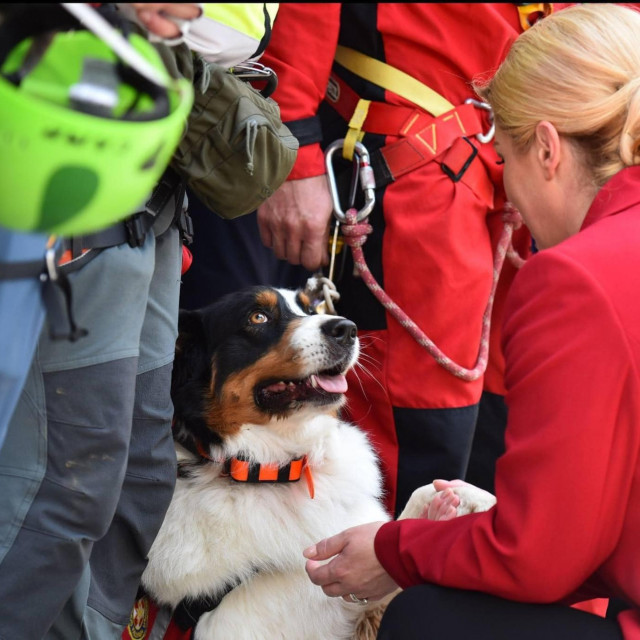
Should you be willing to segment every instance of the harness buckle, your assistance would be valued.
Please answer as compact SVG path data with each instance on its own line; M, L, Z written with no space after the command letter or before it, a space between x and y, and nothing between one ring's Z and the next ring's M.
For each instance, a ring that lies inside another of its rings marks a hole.
M478 148L470 141L468 137L462 137L456 141L444 158L440 165L445 174L455 183L461 180L471 163L478 154ZM459 165L459 169L452 165L454 161L458 161L460 154L461 147L460 142L463 141L471 148L469 155Z
M55 243L55 245L46 249L45 256L46 276L43 272L40 277L40 281L46 281L47 276L50 281L54 283L58 281L59 275L57 263L58 263L59 251L58 252L59 245Z
M139 212L124 220L124 224L127 232L127 243L133 248L139 247L143 245L145 240L148 229L147 225L144 224L143 220L146 215L146 212Z
M193 242L194 231L194 227L192 219L188 212L187 208L182 207L177 219L177 226L184 244L189 245Z
M358 222L366 218L371 212L375 203L375 180L373 170L370 163L370 156L365 146L360 142L355 142L354 173L350 190L354 194L358 181L364 193L365 202L363 206L357 213L356 219ZM325 163L334 211L334 215L339 222L346 222L346 216L340 202L332 159L336 151L343 149L346 140L342 138L335 141L329 145L325 151Z
M488 103L469 98L470 99L465 100L465 104L472 104L474 107L488 111L491 125L486 134L481 133L475 135L476 139L481 143L488 143L494 138L495 132L495 125L493 117L493 112L491 107Z

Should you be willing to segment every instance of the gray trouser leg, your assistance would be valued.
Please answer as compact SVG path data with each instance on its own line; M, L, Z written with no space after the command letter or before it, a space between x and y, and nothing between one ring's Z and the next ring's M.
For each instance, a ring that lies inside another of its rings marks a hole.
M107 250L71 276L75 311L79 325L89 329L89 336L74 343L51 341L44 329L25 385L8 430L6 442L0 451L0 640L41 640L46 637L74 640L80 637L89 584L86 565L94 542L106 534L117 507L128 458L140 338L154 264L155 242L151 236L143 247L133 249L126 245Z
M172 410L169 393L171 364L138 376L136 387L136 403L128 465L122 492L115 517L107 535L95 544L91 556L92 582L88 605L116 624L119 635L128 622L132 605L135 599L141 575L147 563L146 557L161 524L172 495L176 476L175 452L170 429ZM104 631L98 635L94 633L89 637L102 639L112 637ZM99 624L98 618L94 616L93 627Z
M41 640L77 585L85 569L94 541L105 535L115 512L126 465L134 396L132 383L137 366L137 357L77 369L43 374L45 399L47 408L47 467L44 478L9 551L0 566L0 636L9 640L18 637L22 640ZM50 636L73 640L80 634L70 630ZM95 398L99 393L102 400L97 404Z
M171 429L173 407L170 396L170 383L177 328L178 301L180 280L181 252L177 229L173 227L156 239L156 260L140 341L140 355L136 382L133 424L126 475L114 520L107 534L94 545L90 560L92 579L87 609L85 613L83 640L118 640L128 622L149 550L161 525L172 496L176 475L176 461Z

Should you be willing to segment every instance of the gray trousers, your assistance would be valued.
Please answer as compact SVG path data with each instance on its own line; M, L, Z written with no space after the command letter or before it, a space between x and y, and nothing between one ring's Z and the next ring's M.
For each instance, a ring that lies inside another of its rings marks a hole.
M149 234L143 247L118 246L107 250L71 276L77 325L89 329L89 335L73 343L50 340L45 326L0 455L0 640L106 640L119 638L128 620L149 549L160 526L172 495L176 472L171 426L170 378L176 336L181 252L177 230L172 227L158 239Z

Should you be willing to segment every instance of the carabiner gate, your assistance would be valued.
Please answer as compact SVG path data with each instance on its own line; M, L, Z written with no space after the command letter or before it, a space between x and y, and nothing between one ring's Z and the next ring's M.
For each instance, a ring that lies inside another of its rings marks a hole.
M370 156L365 146L359 142L355 142L355 149L354 159L358 164L358 171L356 176L364 193L365 203L363 207L357 212L356 221L360 221L366 218L371 212L375 203L375 180L372 168L370 164ZM332 160L334 153L344 147L344 138L335 141L328 146L325 152L325 163L334 211L334 215L338 221L342 223L346 221L346 215L342 208L340 203Z

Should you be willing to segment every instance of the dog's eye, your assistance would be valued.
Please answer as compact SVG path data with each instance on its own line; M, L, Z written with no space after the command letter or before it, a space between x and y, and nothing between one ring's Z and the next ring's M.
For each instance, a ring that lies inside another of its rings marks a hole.
M268 317L265 313L261 312L255 312L251 314L250 318L250 322L253 324L262 324L268 322L269 318Z

